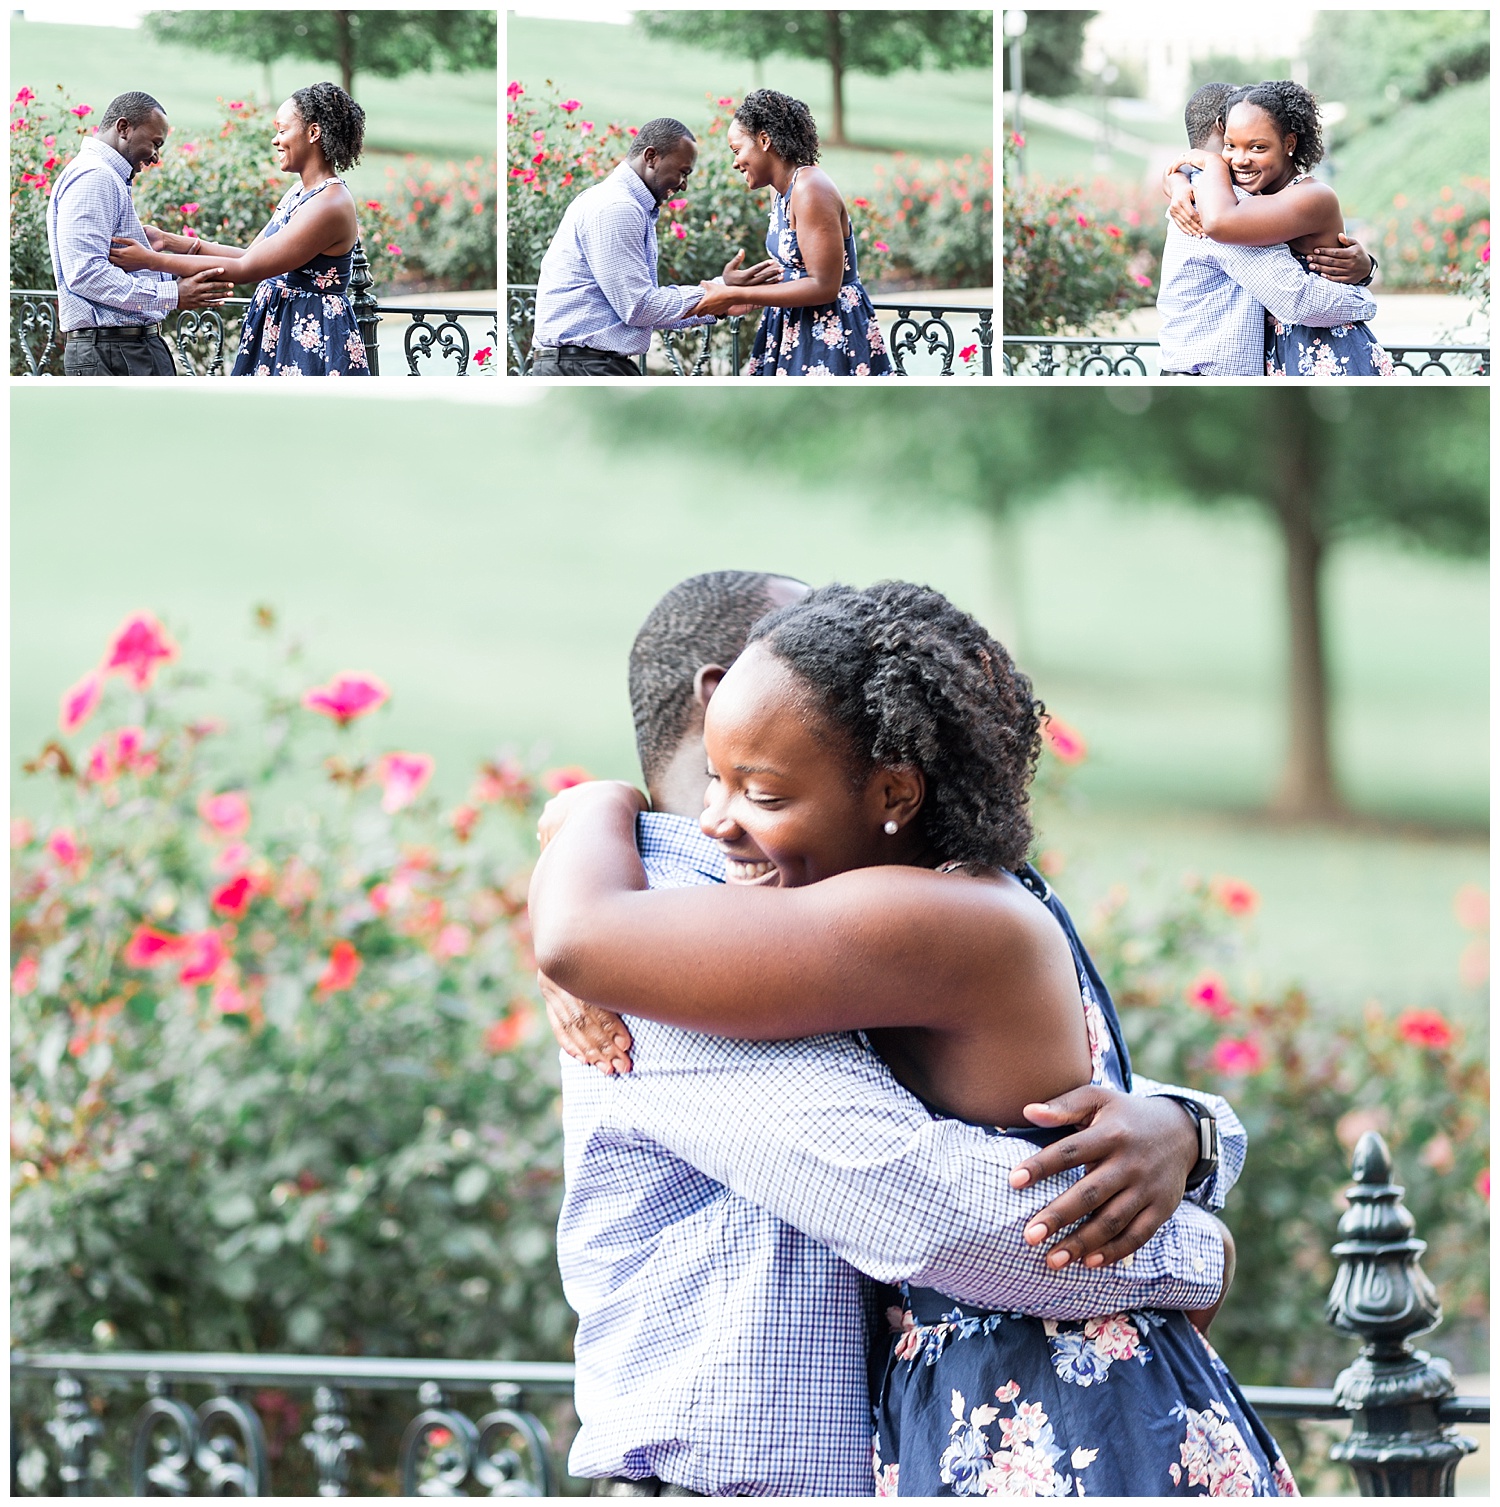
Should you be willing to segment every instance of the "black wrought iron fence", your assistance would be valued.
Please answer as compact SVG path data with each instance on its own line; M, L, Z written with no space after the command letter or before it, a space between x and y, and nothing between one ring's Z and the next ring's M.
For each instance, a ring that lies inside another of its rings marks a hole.
M369 267L361 246L356 243L350 296L372 374L380 375L379 329L382 318L407 321L401 332L406 375L470 375L486 338L492 361L499 365L498 309L457 307L452 305L382 305L374 295ZM221 308L172 312L160 327L184 375L223 376L233 363L246 298L230 298ZM63 339L58 320L57 293L51 290L11 290L11 374L61 376L63 372Z
M587 1488L564 1477L555 1441L537 1413L551 1406L558 1431L570 1427L571 1364L285 1355L18 1353L12 1355L12 1488L19 1495L273 1494L272 1452L261 1413L293 1393L311 1396L311 1421L281 1428L281 1478L299 1474L320 1496L348 1495L357 1459L365 1466L359 1494L440 1495L550 1495ZM1270 1420L1343 1420L1351 1427L1328 1453L1351 1470L1362 1496L1453 1496L1457 1463L1477 1446L1457 1428L1491 1421L1489 1398L1457 1396L1449 1364L1412 1348L1411 1340L1442 1322L1436 1294L1419 1263L1423 1251L1381 1136L1371 1131L1358 1144L1334 1253L1339 1267L1326 1309L1331 1326L1362 1341L1361 1352L1330 1389L1245 1387L1250 1404ZM394 1463L364 1462L368 1443L351 1422L350 1395L381 1393L397 1404ZM113 1398L145 1391L124 1425L129 1444L116 1462L104 1440ZM50 1401L36 1395L50 1381ZM460 1399L488 1396L478 1407Z
M967 371L986 377L993 375L994 324L992 307L922 303L918 300L873 299L876 315L889 325L887 338L891 357L899 375L955 375ZM640 358L640 371L681 377L740 376L759 317L733 316L713 326L673 332L656 331L649 351ZM531 371L536 285L510 285L507 290L508 373L523 376Z
M1127 338L1014 336L1007 334L1003 338L1002 371L1005 376L1065 377L1070 376L1115 377L1147 377L1159 372L1159 341ZM1490 376L1490 348L1486 345L1433 345L1385 346L1398 375L1420 378Z

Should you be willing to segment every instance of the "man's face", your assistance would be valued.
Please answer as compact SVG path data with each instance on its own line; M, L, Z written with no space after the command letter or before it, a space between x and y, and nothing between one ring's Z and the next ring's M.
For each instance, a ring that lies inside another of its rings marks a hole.
M116 123L116 133L120 140L119 150L130 165L133 177L144 168L156 164L160 159L160 151L170 130L170 125L162 111L153 111L142 123L132 126L123 120Z
M682 137L673 149L660 154L652 147L644 152L640 175L658 204L678 195L684 190L696 164L698 144L690 138Z

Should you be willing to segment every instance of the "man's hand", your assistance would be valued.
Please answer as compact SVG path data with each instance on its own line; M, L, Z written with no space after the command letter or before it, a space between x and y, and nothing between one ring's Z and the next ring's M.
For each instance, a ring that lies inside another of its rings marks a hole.
M752 312L756 306L744 303L736 303L733 289L725 282L718 280L705 280L700 285L703 291L702 297L690 313L695 316L706 316L725 317Z
M732 287L752 286L780 282L782 274L780 263L773 259L768 259L748 268L742 268L746 253L739 251L725 265L722 275L723 282Z
M577 999L539 971L537 978L546 1005L548 1022L561 1048L575 1059L598 1067L605 1075L630 1072L632 1065L630 1053L634 1041L622 1020L613 1012Z
M132 273L149 269L152 250L142 246L131 237L112 237L109 260L114 265Z
M556 836L569 816L584 803L602 799L621 799L631 802L638 811L649 810L649 802L643 793L627 782L617 781L589 780L565 789L552 797L543 809L538 822L538 838L542 850Z
M217 307L223 304L233 291L233 284L223 280L225 270L221 267L208 267L201 271L178 280L178 308L183 311Z
M1088 1172L1042 1210L1023 1235L1029 1245L1037 1245L1080 1219L1085 1222L1046 1253L1046 1265L1058 1270L1079 1259L1090 1269L1113 1263L1142 1246L1182 1201L1186 1180L1199 1156L1197 1127L1181 1105L1166 1097L1139 1097L1088 1085L1024 1110L1028 1119L1041 1126L1077 1125L1082 1128L1017 1165L1009 1177L1013 1187L1021 1187L1082 1164Z
M1348 235L1340 233L1338 247L1319 247L1306 255L1311 270L1335 282L1347 284L1362 284L1372 271L1372 261L1362 245Z
M1168 214L1175 225L1185 233L1196 238L1203 238L1206 234L1199 216L1191 182L1180 173L1172 172L1164 185L1170 200Z

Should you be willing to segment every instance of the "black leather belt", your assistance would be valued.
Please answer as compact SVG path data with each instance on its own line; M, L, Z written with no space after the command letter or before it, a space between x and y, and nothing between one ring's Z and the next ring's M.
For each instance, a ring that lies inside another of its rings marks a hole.
M145 335L156 332L157 326L153 324L138 326L90 327L65 332L65 342L81 341L91 343L102 341L106 343L137 339Z
M544 355L599 357L614 359L633 360L637 358L622 352L593 348L582 345L566 344L553 347L535 347L535 354L539 356Z

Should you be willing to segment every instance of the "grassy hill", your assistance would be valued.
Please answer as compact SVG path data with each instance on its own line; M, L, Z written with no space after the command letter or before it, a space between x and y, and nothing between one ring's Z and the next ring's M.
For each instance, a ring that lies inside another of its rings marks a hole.
M18 766L54 729L59 691L74 682L127 612L149 606L184 640L188 661L225 675L257 662L247 625L253 603L271 601L307 643L310 677L350 667L381 674L394 693L375 736L434 754L443 799L459 797L477 760L503 743L623 778L635 773L623 669L635 626L664 587L690 572L736 564L864 583L890 574L926 580L982 613L988 595L985 536L970 519L926 505L877 509L853 474L842 487L802 485L694 454L608 449L555 395L523 406L236 391L186 391L18 389L12 394L12 776L20 802L36 799ZM1264 893L1257 947L1269 980L1296 974L1351 1010L1367 997L1479 1009L1457 984L1453 890L1487 878L1487 573L1484 567L1366 547L1335 554L1329 600L1339 766L1362 808L1388 816L1467 822L1467 836L1279 830L1252 815L1274 778L1281 747L1279 559L1275 538L1258 516L1128 507L1098 495L1072 494L1029 513L1018 534L1025 603L1020 655L1046 701L1090 738L1090 757L1075 782L1079 805L1046 813L1043 840L1070 855L1063 890L1079 910L1145 865L1168 882L1185 870L1242 874Z
M591 118L635 124L658 115L675 115L691 126L706 116L712 98L742 94L759 84L775 87L805 100L820 123L827 123L830 100L828 68L806 59L771 58L757 72L751 61L649 38L635 27L507 15L505 40L507 77L536 85L549 78L582 102ZM925 158L977 153L992 146L992 71L986 68L949 72L905 71L880 79L852 73L845 80L846 131L860 150L830 149L823 162L845 193L867 193L875 186L874 166L899 150Z
M161 99L176 130L200 133L223 119L219 99L268 99L267 72L259 63L155 41L142 29L33 23L15 17L10 22L11 93L25 83L44 96L59 82L75 97L100 109L116 94L132 88L144 89ZM367 114L366 155L348 176L356 191L373 196L385 190L387 166L396 164L407 152L436 162L496 152L498 123L496 75L487 69L458 74L413 74L398 80L355 75L355 94ZM292 59L279 62L270 70L270 100L273 107L299 86L330 76L329 66Z

